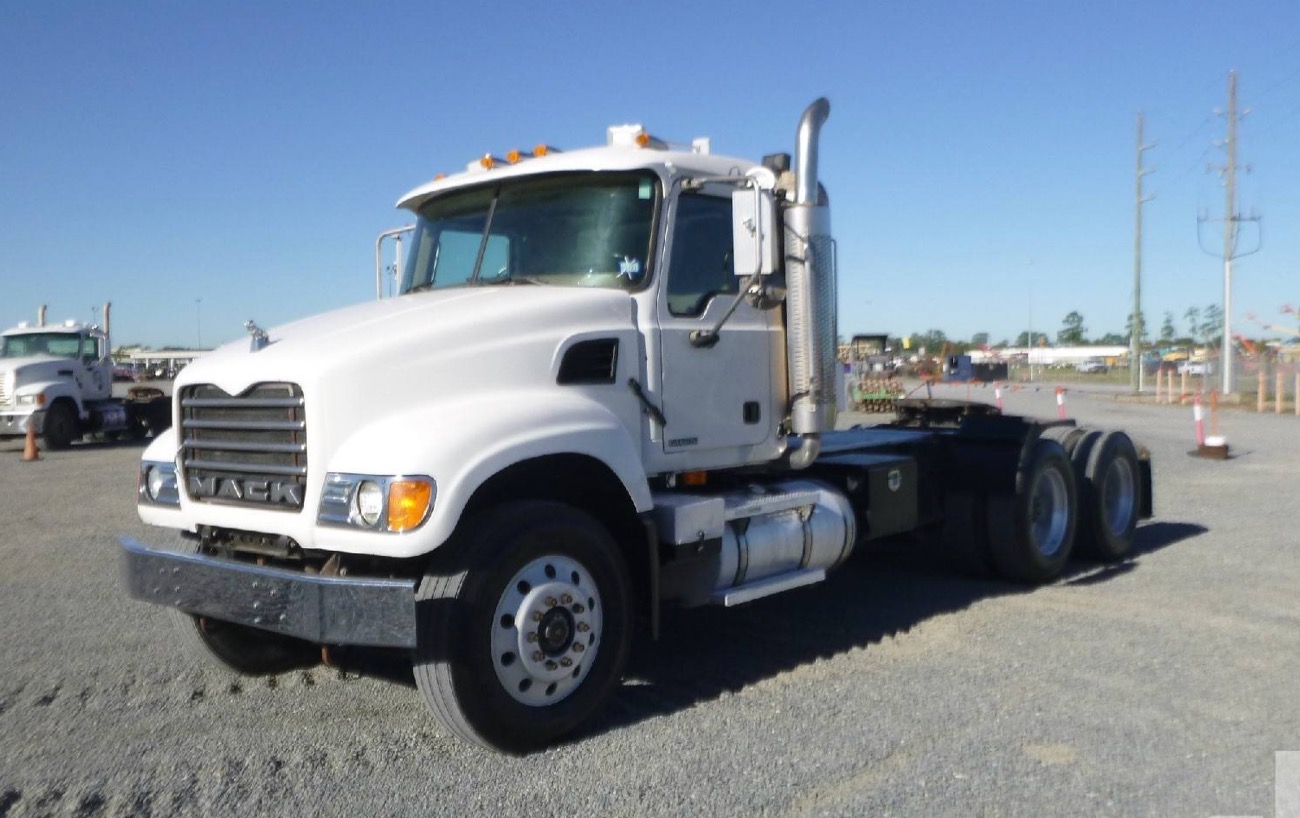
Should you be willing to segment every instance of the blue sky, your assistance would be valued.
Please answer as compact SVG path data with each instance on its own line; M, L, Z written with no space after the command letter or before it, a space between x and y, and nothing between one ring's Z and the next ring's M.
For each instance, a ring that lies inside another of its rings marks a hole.
M1250 320L1285 323L1281 305L1300 302L1300 10L1296 0L945 2L550 3L47 2L0 4L0 325L31 319L44 302L52 319L92 320L94 306L112 300L115 343L209 345L240 336L249 317L266 326L372 297L375 235L408 220L392 204L405 190L481 155L544 142L563 148L599 144L609 123L639 122L671 141L709 135L715 152L748 157L792 149L797 116L819 94L831 98L821 169L832 199L840 262L841 332L943 330L954 339L988 331L996 342L1028 328L1055 333L1069 310L1082 312L1089 335L1123 331L1132 300L1135 114L1147 114L1148 164L1142 307L1153 331L1170 310L1182 332L1184 311L1222 300L1222 263L1198 245L1198 216L1223 217L1224 189L1208 165L1222 165L1228 71L1238 70L1239 106L1251 111L1239 124L1239 211L1262 215L1262 248L1234 265L1234 327L1264 335ZM1222 222L1209 221L1200 238L1213 254L1222 249Z

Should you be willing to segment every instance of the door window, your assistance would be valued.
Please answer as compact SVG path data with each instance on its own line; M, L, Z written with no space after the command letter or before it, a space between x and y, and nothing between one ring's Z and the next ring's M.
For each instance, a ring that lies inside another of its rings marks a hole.
M678 198L670 262L668 289L669 312L677 316L701 316L713 296L720 294L735 294L740 286L733 269L732 199L691 193L685 193Z

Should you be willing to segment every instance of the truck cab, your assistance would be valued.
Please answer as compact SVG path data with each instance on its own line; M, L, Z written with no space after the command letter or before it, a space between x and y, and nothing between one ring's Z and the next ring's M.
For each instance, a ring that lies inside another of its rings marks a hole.
M33 326L22 324L0 334L0 436L25 435L29 423L44 437L47 447L54 449L65 448L77 434L78 424L87 419L96 403L112 398L112 363L109 353L107 336L99 328L69 321L59 325Z

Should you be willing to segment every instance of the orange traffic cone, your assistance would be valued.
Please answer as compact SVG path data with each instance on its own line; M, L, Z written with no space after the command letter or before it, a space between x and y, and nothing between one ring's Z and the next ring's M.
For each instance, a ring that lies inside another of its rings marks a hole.
M22 461L26 462L35 461L40 459L36 441L34 426L29 420L27 427Z

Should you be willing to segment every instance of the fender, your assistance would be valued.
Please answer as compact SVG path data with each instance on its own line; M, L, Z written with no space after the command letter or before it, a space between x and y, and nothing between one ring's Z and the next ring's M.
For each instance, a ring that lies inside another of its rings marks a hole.
M433 512L421 529L402 535L380 534L360 535L354 530L318 527L315 532L315 547L329 550L372 553L401 558L425 554L448 540L469 500L483 483L505 468L525 460L556 454L582 454L604 463L617 476L638 512L648 511L653 506L637 443L621 417L583 391L512 390L470 397L392 415L356 430L337 450L327 469L335 473L428 475L437 483Z
M67 398L73 402L79 419L84 419L86 415L79 391L73 382L62 380L52 380L24 384L15 391L22 394L45 394L45 400L39 409L47 409L60 399Z

